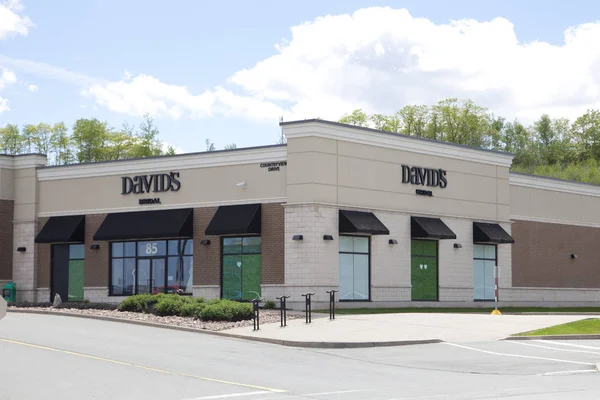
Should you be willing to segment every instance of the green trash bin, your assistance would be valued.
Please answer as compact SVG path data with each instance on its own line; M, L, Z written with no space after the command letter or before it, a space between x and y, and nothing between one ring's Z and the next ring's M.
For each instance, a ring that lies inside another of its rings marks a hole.
M2 291L2 296L6 302L16 302L16 284L12 282L10 282L3 286Z

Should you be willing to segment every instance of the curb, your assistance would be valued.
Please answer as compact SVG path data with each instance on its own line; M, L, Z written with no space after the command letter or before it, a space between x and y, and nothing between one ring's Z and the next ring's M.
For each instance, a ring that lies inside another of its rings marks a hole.
M516 341L523 340L600 340L600 334L575 334L573 335L550 335L528 336L509 336L501 340L512 340Z
M59 312L32 310L20 310L8 309L6 313L16 313L62 316L124 323L143 326L204 334L229 338L273 344L290 347L313 348L333 349L350 348L361 348L384 347L413 345L441 343L444 340L436 339L413 340L375 342L308 342L256 337L227 333L220 331L213 331L194 328L175 326L157 323L120 318L63 312Z

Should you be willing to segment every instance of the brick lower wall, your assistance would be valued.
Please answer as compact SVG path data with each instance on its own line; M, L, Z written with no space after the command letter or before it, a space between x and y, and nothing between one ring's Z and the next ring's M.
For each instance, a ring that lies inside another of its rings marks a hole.
M221 245L219 236L206 236L204 233L206 228L215 214L217 207L208 207L204 208L198 208L194 209L194 255L193 282L194 286L203 285L220 285L220 279L221 263L220 259ZM201 245L200 241L204 239L210 239L210 245Z
M512 225L512 235L515 240L512 251L512 287L577 288L600 288L600 274L598 274L598 261L600 257L600 228L526 221L515 221ZM579 258L571 259L569 254L576 254Z
M109 254L109 247L110 243L106 241L94 241L93 236L106 217L106 214L92 214L86 215L85 224L85 264L84 287L105 287L109 286L109 271L110 265ZM100 245L99 249L94 250L89 247L95 243Z
M0 280L12 280L13 252L13 229L14 207L14 202L11 200L0 200Z
M263 204L261 212L262 220L261 219L262 231L262 284L283 284L285 275L285 220L285 213L282 204Z

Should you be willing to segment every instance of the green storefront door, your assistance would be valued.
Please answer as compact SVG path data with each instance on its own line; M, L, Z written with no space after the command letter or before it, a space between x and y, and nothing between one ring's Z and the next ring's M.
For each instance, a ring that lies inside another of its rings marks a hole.
M412 287L411 294L412 301L419 300L438 300L438 276L437 241L419 240L412 240L411 247L411 283Z
M84 300L84 245L80 244L52 244L52 280L51 301L53 301L55 294L59 294L63 302L78 302Z

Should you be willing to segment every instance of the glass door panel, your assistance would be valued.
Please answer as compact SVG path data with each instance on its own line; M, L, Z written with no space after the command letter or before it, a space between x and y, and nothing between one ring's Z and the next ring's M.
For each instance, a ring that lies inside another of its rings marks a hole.
M485 285L484 295L486 300L493 300L495 296L495 260L483 260L482 263L484 263L484 270L485 280L484 287Z
M69 269L68 292L68 301L73 302L79 302L84 301L84 260L83 259L79 260L69 260Z
M261 296L261 254L256 254L254 255L243 255L241 258L242 263L241 268L241 278L242 300L251 300Z
M138 263L137 280L138 294L142 294L151 293L151 259L138 259Z
M156 258L151 260L152 262L152 294L165 293L165 259L161 258ZM172 288L166 288L168 289L167 293L174 293L174 291L170 290Z
M242 274L241 270L242 262L242 257L237 255L223 255L222 289L222 297L226 299L235 300L242 300Z

